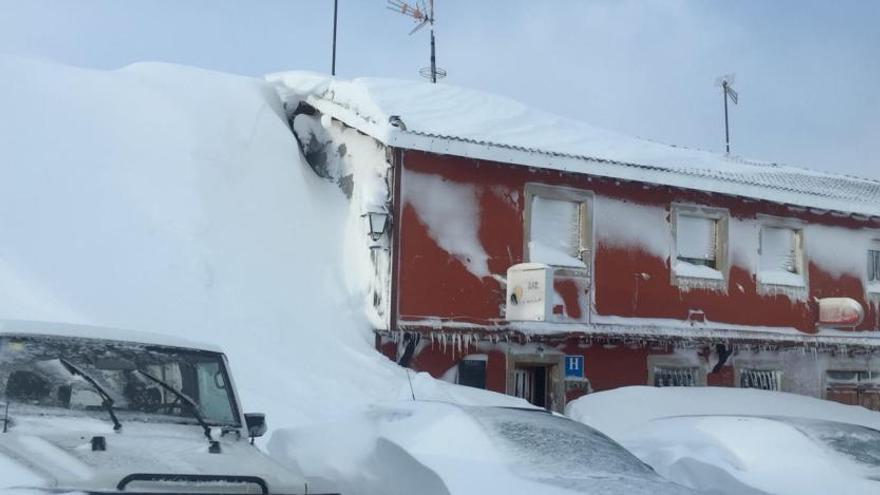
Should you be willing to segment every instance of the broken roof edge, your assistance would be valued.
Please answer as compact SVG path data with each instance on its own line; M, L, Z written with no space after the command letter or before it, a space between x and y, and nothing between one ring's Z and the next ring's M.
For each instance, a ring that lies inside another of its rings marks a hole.
M758 184L755 180L718 170L704 168L671 167L632 162L514 145L406 129L404 124L375 120L385 114L377 110L372 118L358 108L351 108L336 101L333 86L336 79L317 73L296 72L267 75L267 80L274 83L282 97L294 95L323 114L372 137L386 146L444 155L450 155L500 163L545 169L726 195L766 201L774 203L868 217L880 217L880 202L862 201L855 190L848 191L850 197L839 197L821 188L811 191L803 191L785 184ZM845 180L867 184L880 189L880 181L858 177L747 159L734 156L724 156L731 162L757 167L767 167L768 171L797 172L816 180ZM715 155L705 151L632 138L672 149Z

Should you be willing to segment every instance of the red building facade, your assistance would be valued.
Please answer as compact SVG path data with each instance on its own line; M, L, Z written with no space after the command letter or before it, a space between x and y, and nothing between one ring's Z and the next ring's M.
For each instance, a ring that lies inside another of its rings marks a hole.
M377 275L371 288L377 347L391 359L439 378L519 396L549 409L562 410L567 402L584 394L628 385L753 387L807 394L880 409L880 339L877 332L880 290L880 228L878 183L654 146L653 153L671 157L673 167L603 157L600 152L581 155L510 143L510 134L498 129L498 142L405 127L408 121L430 128L417 108L410 117L405 97L396 107L366 81L298 94L287 108L306 157L320 174L332 178L357 201L364 168L375 172L384 181L381 204L370 204L383 220L382 229L373 224L372 266ZM371 93L378 107L391 105L392 117L362 111L339 95ZM839 312L836 324L820 321L819 303ZM468 111L449 102L444 122ZM705 161L716 160L719 169L704 169ZM288 87L305 87L296 78L286 81ZM865 317L846 321L855 312ZM578 132L570 126L558 132Z

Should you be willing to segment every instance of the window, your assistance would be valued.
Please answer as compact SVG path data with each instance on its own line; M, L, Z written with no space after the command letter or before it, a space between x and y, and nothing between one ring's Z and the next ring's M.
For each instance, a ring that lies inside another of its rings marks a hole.
M693 265L705 266L713 269L717 269L717 220L703 217L681 214L678 218L676 237L677 260Z
M880 411L880 372L865 370L827 370L826 375L826 399L853 405L859 405L871 410Z
M869 292L880 293L880 241L873 240L867 252L867 287Z
M826 383L830 386L872 388L880 387L880 373L876 372L875 373L865 370L828 370L826 373Z
M676 386L697 386L698 382L697 378L698 368L694 367L653 367L653 385L657 387Z
M744 369L740 371L739 384L740 388L752 388L766 390L781 391L781 371L777 370Z
M797 228L779 225L766 225L761 227L759 242L759 263L758 280L762 285L805 286L802 251L802 231Z
M726 260L727 228L729 215L726 210L696 206L673 204L672 208L673 214L675 244L674 245L673 282L680 285L688 279L703 279L699 282L705 287L705 280L718 280L718 288L722 288L726 272Z
M462 359L458 365L458 384L482 389L486 388L486 359Z
M588 228L589 224L588 211L589 193L572 189L532 184L526 186L526 206L527 210L526 241L525 249L528 261L555 266L586 268L589 261Z

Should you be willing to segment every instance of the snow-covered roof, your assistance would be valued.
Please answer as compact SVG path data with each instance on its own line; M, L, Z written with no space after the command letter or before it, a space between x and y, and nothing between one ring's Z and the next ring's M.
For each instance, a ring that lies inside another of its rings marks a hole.
M37 335L95 339L137 343L218 352L223 352L220 348L210 344L198 343L181 338L168 335L107 327L53 322L46 322L19 320L0 320L0 336L7 335Z
M447 85L387 79L363 78L343 80L308 72L288 72L266 76L276 84L282 99L291 104L303 100L323 113L361 131L390 146L559 170L735 195L824 210L832 210L863 215L880 215L880 181L745 159L740 157L668 145L624 135L537 110L510 99L489 93Z

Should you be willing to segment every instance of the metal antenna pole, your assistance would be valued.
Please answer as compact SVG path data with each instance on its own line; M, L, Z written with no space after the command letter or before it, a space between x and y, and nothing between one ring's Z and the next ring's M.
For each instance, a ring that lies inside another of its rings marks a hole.
M729 127L728 118L728 82L724 81L722 84L723 92L724 108L725 130L726 153L730 153Z
M435 54L435 44L434 31L432 27L431 32L431 77L432 83L436 83L437 81L436 59Z
M429 0L430 12L431 36L431 71L432 83L436 83L437 79L436 60L435 51L434 22L434 0Z
M338 0L334 0L333 25L332 53L331 75L335 76L336 72L336 49L337 27Z
M434 83L448 75L443 68L438 67L436 61L436 40L434 30L435 19L434 16L434 0L428 0L427 6L423 0L417 0L419 3L414 6L404 0L388 0L387 8L391 10L402 14L413 19L418 23L409 33L411 35L428 25L430 32L430 66L419 68L419 74Z

